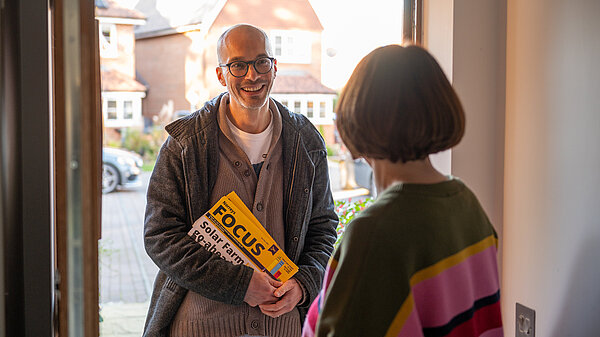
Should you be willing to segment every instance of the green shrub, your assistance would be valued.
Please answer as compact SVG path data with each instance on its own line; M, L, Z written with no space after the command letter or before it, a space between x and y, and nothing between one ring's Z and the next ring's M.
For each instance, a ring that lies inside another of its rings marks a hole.
M122 147L140 154L144 158L144 163L153 164L156 160L159 150L165 139L165 135L162 128L157 127L152 129L150 133L144 133L140 130L131 128L125 129L122 136Z
M115 140L105 140L105 146L115 148L119 148L121 147L121 143L119 141Z
M339 148L338 144L334 144L332 145L326 144L327 156L330 157L335 157L337 156L339 152Z
M375 200L371 197L370 197L356 201L335 201L335 210L339 218L339 223L336 230L337 232L337 239L334 245L336 249L347 227L355 216L372 204Z

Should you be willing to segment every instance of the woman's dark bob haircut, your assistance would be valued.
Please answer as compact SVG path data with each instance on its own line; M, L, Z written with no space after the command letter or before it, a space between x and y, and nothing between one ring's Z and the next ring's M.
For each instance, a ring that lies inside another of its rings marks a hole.
M338 103L336 123L342 140L355 158L362 157L404 162L426 159L428 155L448 149L458 144L463 136L465 125L464 112L458 97L435 59L423 48L416 46L387 45L376 49L363 58L356 68L342 92Z

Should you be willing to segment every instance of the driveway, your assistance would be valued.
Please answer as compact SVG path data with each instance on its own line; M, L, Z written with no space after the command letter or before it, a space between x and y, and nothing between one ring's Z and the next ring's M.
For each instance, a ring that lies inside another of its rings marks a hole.
M100 303L117 302L136 303L145 302L150 298L153 281L158 269L147 255L143 247L143 222L146 200L145 194L150 173L145 171L141 176L142 186L134 189L124 190L102 195L102 238L99 243L100 293Z

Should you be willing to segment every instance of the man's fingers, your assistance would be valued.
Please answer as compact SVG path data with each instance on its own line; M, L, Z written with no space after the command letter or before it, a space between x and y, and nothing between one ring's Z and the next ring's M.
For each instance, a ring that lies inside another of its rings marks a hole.
M262 313L273 318L277 318L284 314L285 313L284 311L280 311L274 312L263 310L262 308L260 309Z
M287 308L287 304L284 300L272 304L260 305L259 307L260 309L264 314L274 318L276 318L292 310Z
M274 295L275 290L281 285L281 282L274 280L269 276L266 273L254 271L244 298L244 301L248 303L250 306L254 306L262 304L267 304L274 303L280 299Z
M296 282L294 279L290 279L277 289L274 293L274 295L278 297L282 297L286 293L293 288Z
M291 289L291 286L288 285L288 283L286 283L284 284L276 290L275 289L274 295L278 297L282 297L285 293Z
M267 296L260 298L256 297L252 297L247 301L246 301L250 306L255 307L259 305L271 305L275 303L280 300L280 298L273 296Z
M269 283L273 286L277 288L281 286L282 284L282 282L272 278L273 277L268 277Z
M276 312L282 310L285 305L286 304L282 302L284 301L280 301L272 304L266 304L260 305L261 310L269 312Z

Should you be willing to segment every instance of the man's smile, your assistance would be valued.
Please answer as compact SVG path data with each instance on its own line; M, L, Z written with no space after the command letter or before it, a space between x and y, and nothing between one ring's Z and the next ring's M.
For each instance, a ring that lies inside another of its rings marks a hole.
M262 89L262 88L266 86L263 84L256 84L258 85L249 86L245 86L241 87L241 91L242 90L246 92L256 92Z

